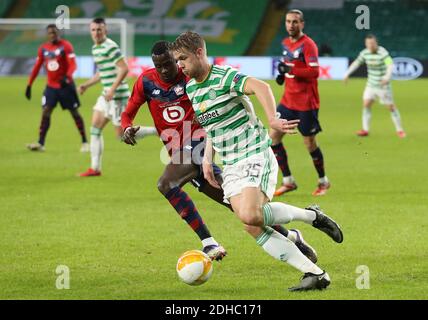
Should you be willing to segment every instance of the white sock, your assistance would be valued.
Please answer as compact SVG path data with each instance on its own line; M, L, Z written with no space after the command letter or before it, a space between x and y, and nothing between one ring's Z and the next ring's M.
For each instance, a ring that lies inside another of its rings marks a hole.
M325 184L323 183L328 183L329 181L327 177L328 176L323 176L325 177L319 178L319 183Z
M150 127L140 126L139 130L136 133L135 138L138 139L145 138L143 137L154 135L158 135L157 131L155 127Z
M294 178L291 174L290 176L284 177L283 178L283 185L287 184L291 184L295 182Z
M269 227L266 227L264 232L258 236L256 240L259 245L270 255L276 259L286 262L298 270L304 273L322 274L324 272L319 267L310 261L307 257L303 255L293 242L288 239L276 231Z
M365 108L364 106L362 116L362 129L366 131L369 131L371 118L371 108Z
M284 224L288 223L292 221L301 221L310 224L315 220L316 216L315 211L303 209L289 205L279 202L271 202L264 205L263 207L264 225L269 226L277 224Z
M391 111L391 118L395 126L397 132L399 131L403 131L402 125L401 122L401 117L398 109L397 108L393 111Z
M202 240L201 239L203 247L209 246L212 245L218 245L218 244L214 238L212 237L207 238Z
M91 130L90 153L91 151L91 168L94 170L100 171L101 169L101 162L104 145L102 133L102 130L98 128L92 127Z

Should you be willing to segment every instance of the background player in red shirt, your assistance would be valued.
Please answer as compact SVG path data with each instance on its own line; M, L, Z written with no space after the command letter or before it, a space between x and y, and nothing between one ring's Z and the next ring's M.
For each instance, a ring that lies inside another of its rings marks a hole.
M319 76L318 49L314 41L303 33L304 23L303 13L299 10L291 10L286 13L285 26L289 36L283 40L283 57L278 66L279 75L276 80L278 84L282 85L285 79L285 90L277 111L279 117L289 120L300 119L298 128L304 139L304 143L311 156L319 178L318 186L313 195L324 195L330 186L327 176L325 175L323 155L316 141L316 134L322 130L318 120L319 100L317 77ZM278 195L297 189L297 185L290 171L287 153L282 143L283 133L271 129L272 147L277 159L283 175L283 184L274 194Z
M181 189L189 181L202 192L217 202L231 209L229 205L223 202L223 190L212 187L203 177L202 166L205 132L198 123L194 121L195 115L192 105L185 92L185 87L188 79L178 67L168 47L168 41L159 41L152 47L152 58L155 68L144 71L135 83L132 93L126 108L121 117L121 123L124 130L124 143L136 145L135 136L139 129L138 125L133 128L133 121L141 105L147 103L159 135L162 139L172 159L165 169L158 182L158 189L199 237L203 245L203 249L212 259L221 260L227 252L213 238L190 197ZM287 230L281 226L273 226L276 230L294 242L301 252L315 263L317 259L316 252L303 239L301 233L297 230ZM221 186L221 169L214 164L214 173Z
M42 65L45 66L47 74L47 85L43 93L42 104L43 109L38 142L27 145L28 149L34 151L44 151L45 140L50 124L51 114L59 101L63 109L69 110L74 120L82 139L81 152L89 152L89 146L85 132L84 123L83 119L77 110L80 105L72 75L76 69L75 55L72 44L65 40L60 38L59 31L55 24L51 24L46 27L47 32L48 42L42 44L38 50L38 56L29 79L25 94L29 101L31 98L31 87L39 72Z

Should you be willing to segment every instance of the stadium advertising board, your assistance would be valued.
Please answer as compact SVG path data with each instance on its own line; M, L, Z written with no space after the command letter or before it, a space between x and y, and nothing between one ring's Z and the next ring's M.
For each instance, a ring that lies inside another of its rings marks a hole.
M394 64L393 73L393 80L410 80L418 78L423 78L428 77L428 60L417 60L413 58L407 57L393 57ZM352 74L351 77L367 77L367 71L365 66L362 66Z
M229 65L241 71L242 73L263 79L274 79L277 74L277 69L278 58L274 57L243 57L234 56L230 57L210 57L210 62L220 65ZM394 80L408 80L415 79L419 77L428 77L428 61L420 61L410 58L402 57L394 58L394 70L393 72ZM344 57L319 57L320 73L319 80L342 80L349 63L349 59ZM0 76L17 75L28 75L29 71L34 63L34 58L23 58L8 57L0 59ZM143 71L153 67L151 57L147 56L127 58L130 70L129 76L136 77ZM91 56L79 56L77 60L78 69L74 75L77 78L88 78L92 76L95 70L95 65ZM360 77L366 77L366 71L364 65L356 71L353 76Z
M394 63L393 76L393 80L410 80L415 79L422 75L424 71L423 65L417 60L412 58L402 57L393 58Z

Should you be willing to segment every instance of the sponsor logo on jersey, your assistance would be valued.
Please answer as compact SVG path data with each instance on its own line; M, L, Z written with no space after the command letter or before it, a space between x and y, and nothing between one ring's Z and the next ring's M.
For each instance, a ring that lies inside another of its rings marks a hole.
M47 69L50 71L57 71L59 68L59 63L54 59L50 59L47 64Z
M170 123L174 123L182 121L185 116L186 112L185 112L184 108L179 105L166 105L162 112L163 117L166 121Z
M217 109L213 111L209 112L206 112L202 114L197 117L198 118L198 122L202 124L203 123L207 121L215 118L221 115L220 114Z
M393 79L398 80L410 80L418 78L423 72L423 65L418 61L414 59L405 57L397 57L392 59L394 63L393 74Z
M159 89L155 89L152 91L152 95L159 95L160 94L160 90Z

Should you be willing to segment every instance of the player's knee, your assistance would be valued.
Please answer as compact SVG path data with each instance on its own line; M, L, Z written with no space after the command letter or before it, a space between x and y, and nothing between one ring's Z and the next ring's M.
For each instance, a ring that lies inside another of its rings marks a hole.
M304 137L304 143L307 148L310 151L308 152L312 152L317 148L317 144L314 136Z
M159 192L163 194L164 195L168 194L168 192L172 189L172 185L171 181L163 176L159 178L157 185Z
M263 224L263 217L261 213L261 210L257 210L256 208L241 208L239 216L241 220L245 225L256 226L262 226Z
M70 110L70 113L71 115L74 119L79 118L81 117L78 111L73 109L74 110Z
M52 110L52 109L47 107L43 109L42 116L48 118L51 116Z

